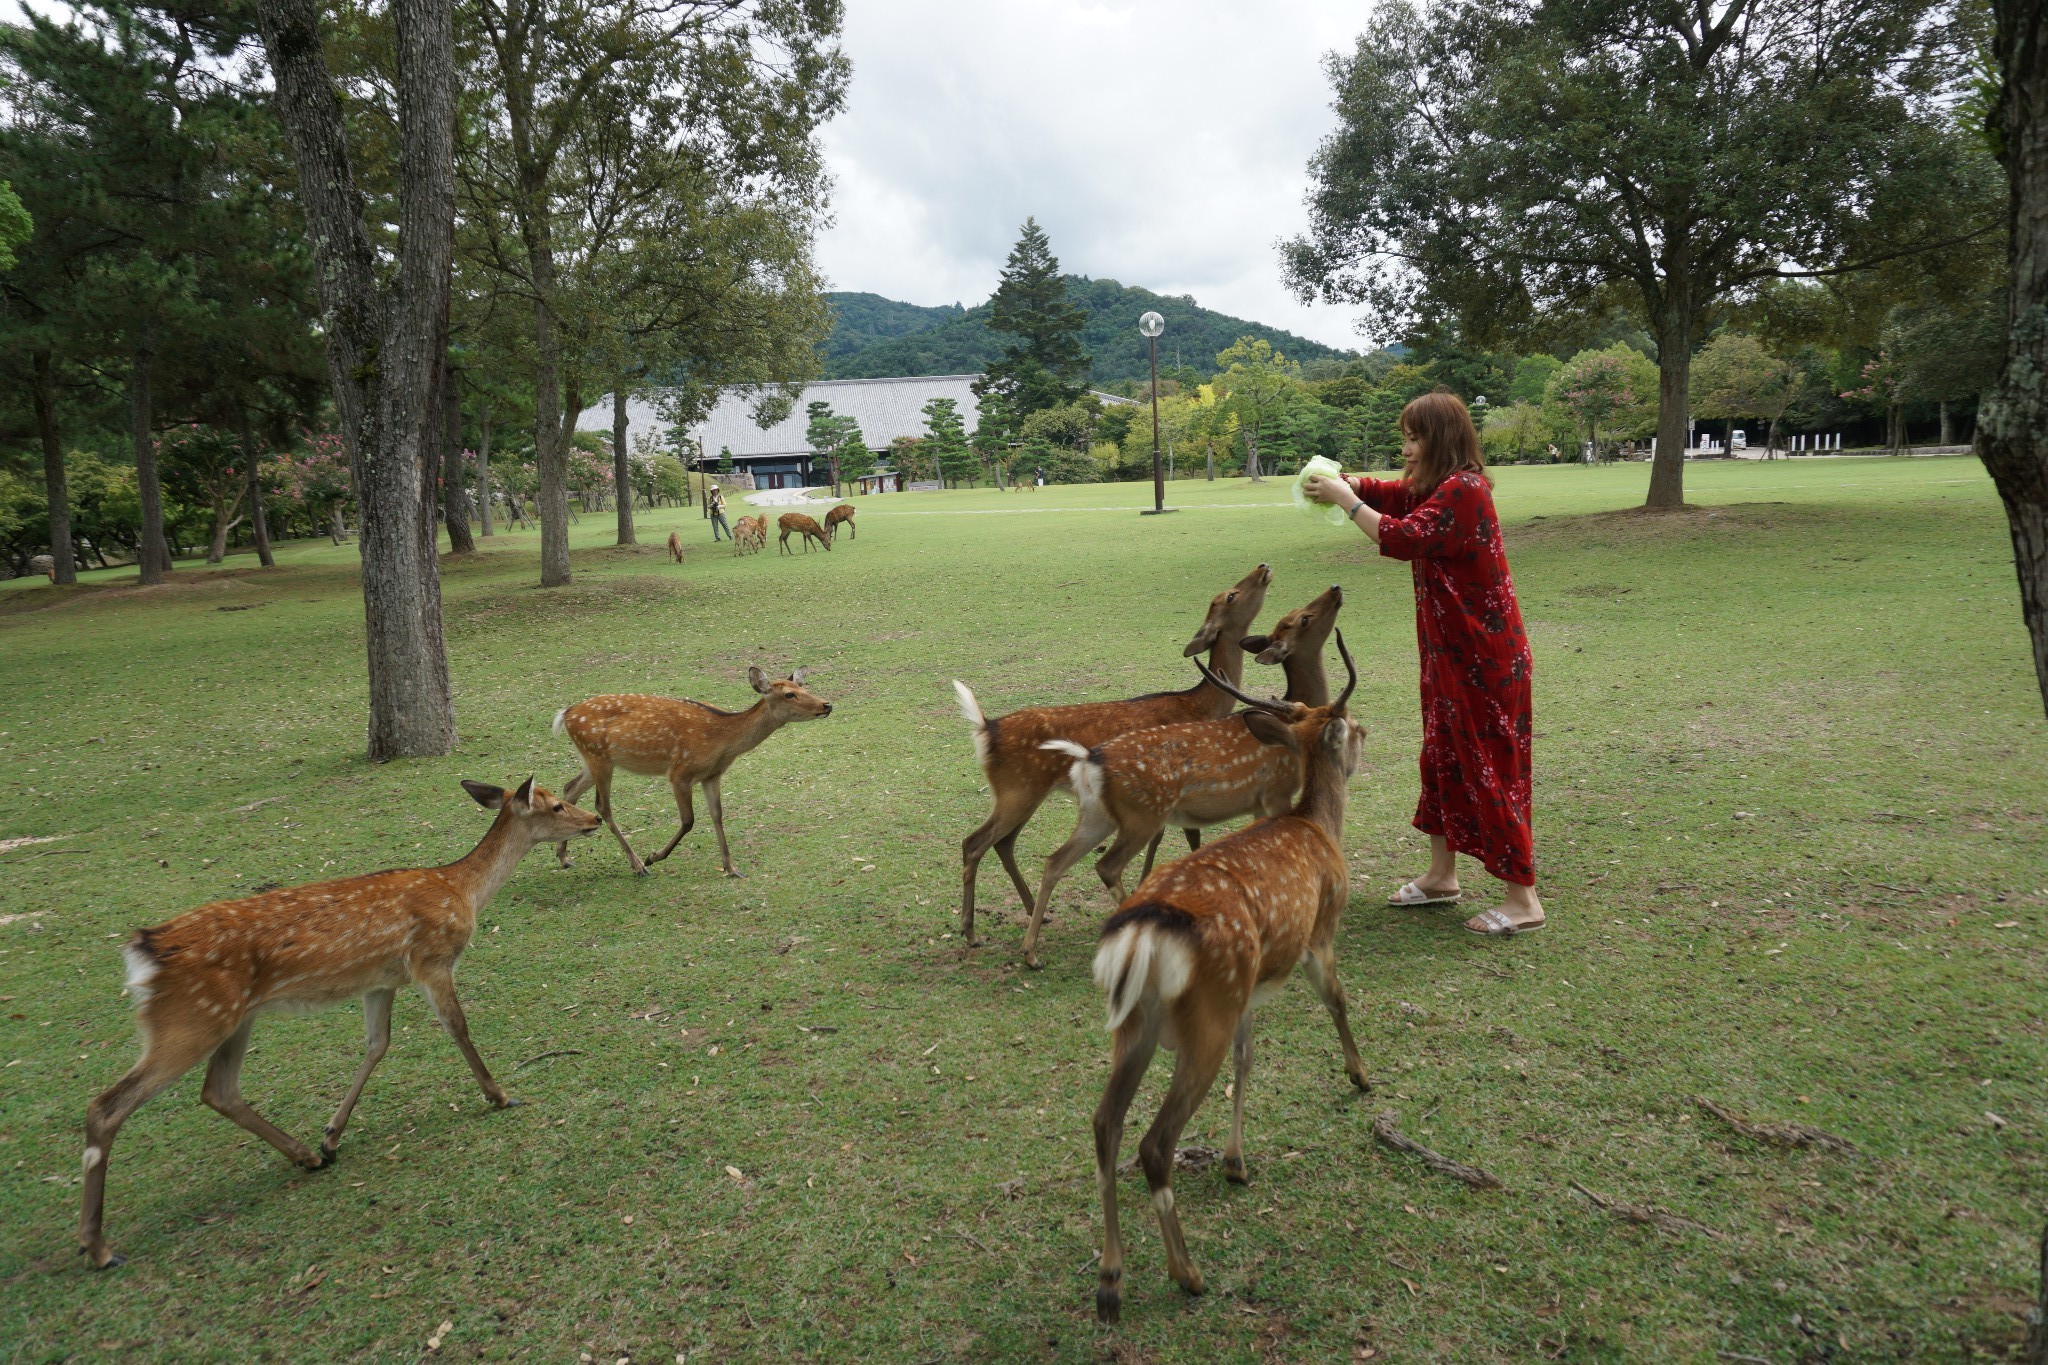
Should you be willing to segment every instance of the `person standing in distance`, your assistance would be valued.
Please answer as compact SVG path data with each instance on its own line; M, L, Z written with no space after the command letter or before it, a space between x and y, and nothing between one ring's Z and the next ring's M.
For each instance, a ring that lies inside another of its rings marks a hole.
M1536 893L1531 822L1531 654L1511 578L1476 430L1463 401L1441 390L1414 398L1400 415L1406 476L1397 480L1316 476L1304 484L1309 498L1342 508L1385 557L1410 562L1415 593L1424 734L1420 763L1421 793L1413 825L1431 838L1430 868L1389 897L1392 906L1450 905L1462 899L1455 854L1474 856L1504 887L1501 904L1465 920L1465 928L1481 935L1508 935L1542 928L1546 915Z
M727 540L731 540L731 532L725 516L725 501L722 488L714 482L709 491L708 502L715 543L722 538Z

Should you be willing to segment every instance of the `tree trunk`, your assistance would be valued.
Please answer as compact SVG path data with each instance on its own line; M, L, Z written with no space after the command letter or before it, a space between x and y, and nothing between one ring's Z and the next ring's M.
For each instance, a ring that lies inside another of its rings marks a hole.
M214 523L207 560L208 565L219 565L225 557L228 538L234 527L240 524L242 518L235 514L246 491L246 486L238 488L231 499L217 494L214 501Z
M613 445L614 485L617 495L617 545L631 545L636 543L630 477L631 472L627 444L627 399L623 381L614 384L613 403Z
M470 529L470 509L462 457L462 419L459 383L456 370L449 366L444 370L441 395L443 423L442 472L441 488L446 526L449 534L451 554L474 554L476 547Z
M493 537L493 519L489 472L489 461L491 438L491 419L490 410L487 404L479 411L478 483L477 487L481 535L486 538Z
M1645 507L1662 511L1684 507L1684 467L1692 325L1690 315L1678 308L1666 308L1658 330L1659 366L1659 405L1656 444Z
M427 405L443 355L453 248L454 181L453 162L454 92L452 0L392 0L398 128L397 235L387 247L372 248L350 159L341 103L324 60L318 0L268 0L256 10L275 85L279 117L292 144L326 325L325 339L338 422L348 443L359 511L369 690L368 755L373 761L451 752L455 727L441 611L434 522L428 516L422 441L431 411ZM390 259L389 284L380 284L381 253Z
M562 425L561 358L555 320L550 307L555 281L554 261L545 221L537 223L527 245L536 294L534 327L535 347L535 443L538 474L537 508L541 525L541 587L563 586L571 581L568 532L569 511L566 484L566 455Z
M32 359L32 397L44 464L49 544L53 565L53 581L59 584L75 584L77 567L74 554L65 459L56 418L56 404L49 351L38 351Z
M251 416L245 405L240 411L242 444L246 473L245 493L251 509L253 540L262 568L276 567L270 540L258 469L260 453Z
M153 412L149 370L152 354L147 340L136 343L131 363L130 390L131 436L138 477L138 489L142 524L138 560L141 584L162 584L172 567L172 557L165 537L161 485L153 441Z
M1941 400L1938 406L1939 424L1938 445L1947 446L1955 444L1954 421L1947 400Z
M2022 618L2029 633L2037 683L2048 712L2048 0L1995 0L1996 28L1994 51L2004 79L1991 121L2002 135L2001 156L2009 175L2009 333L2005 363L1979 409L1975 446L2005 504L2013 543ZM2048 1359L2046 1342L2032 1359Z

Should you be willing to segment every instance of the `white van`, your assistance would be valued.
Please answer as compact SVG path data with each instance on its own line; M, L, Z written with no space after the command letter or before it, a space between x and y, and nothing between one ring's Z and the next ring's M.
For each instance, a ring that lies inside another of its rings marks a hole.
M1730 451L1747 449L1746 432L1740 428L1731 432L1729 441Z

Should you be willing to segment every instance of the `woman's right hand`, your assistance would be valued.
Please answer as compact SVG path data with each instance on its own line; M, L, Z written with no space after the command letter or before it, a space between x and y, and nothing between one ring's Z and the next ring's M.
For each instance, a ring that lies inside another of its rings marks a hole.
M1347 481L1341 478L1324 475L1315 475L1304 482L1303 491L1308 498L1318 503L1343 507L1356 500L1356 494Z

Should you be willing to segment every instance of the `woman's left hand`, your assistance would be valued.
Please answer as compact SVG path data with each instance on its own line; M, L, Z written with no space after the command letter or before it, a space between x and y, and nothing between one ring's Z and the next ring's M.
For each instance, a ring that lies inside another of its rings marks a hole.
M1355 495L1344 479L1318 474L1304 482L1303 491L1309 499L1322 504L1342 506L1352 501Z

